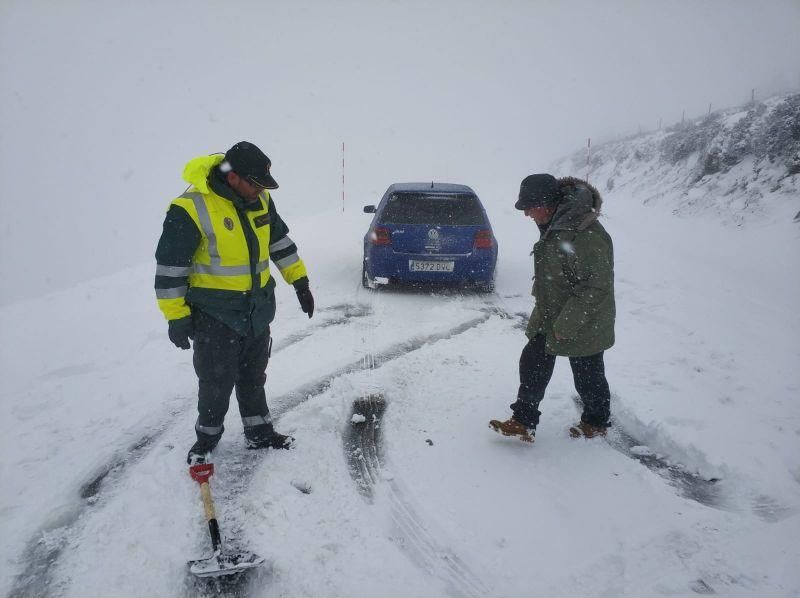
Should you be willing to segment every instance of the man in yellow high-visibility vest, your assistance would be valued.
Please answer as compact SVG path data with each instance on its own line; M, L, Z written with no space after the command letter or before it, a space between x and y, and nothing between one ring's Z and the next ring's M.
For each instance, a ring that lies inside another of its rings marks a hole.
M236 144L225 153L198 157L187 163L182 176L191 187L170 203L156 252L157 265L155 287L159 307L167 320L169 338L179 348L190 349L190 338L194 341L194 366L199 380L198 417L195 426L197 441L190 449L187 460L191 464L204 463L222 435L231 393L235 387L248 448L291 448L294 438L275 432L267 405L264 387L271 346L270 324L275 314L274 278L270 274L269 260L275 264L286 282L294 286L301 308L311 318L315 308L305 266L288 234L289 229L278 214L268 190L279 186L270 173L271 163L268 157L254 144L244 141Z

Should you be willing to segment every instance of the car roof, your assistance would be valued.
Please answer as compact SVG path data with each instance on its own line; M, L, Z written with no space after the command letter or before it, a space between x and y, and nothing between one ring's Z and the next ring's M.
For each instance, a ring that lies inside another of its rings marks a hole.
M399 192L432 193L430 192L449 193L463 193L476 194L469 186L458 184L430 182L409 182L407 183L394 183L387 189L387 193Z

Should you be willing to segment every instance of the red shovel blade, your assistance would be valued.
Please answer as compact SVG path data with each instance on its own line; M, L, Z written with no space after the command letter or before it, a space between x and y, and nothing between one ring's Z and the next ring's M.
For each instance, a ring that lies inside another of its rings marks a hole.
M214 472L214 463L206 463L204 464L197 464L189 467L189 472L192 479L201 484L207 483Z

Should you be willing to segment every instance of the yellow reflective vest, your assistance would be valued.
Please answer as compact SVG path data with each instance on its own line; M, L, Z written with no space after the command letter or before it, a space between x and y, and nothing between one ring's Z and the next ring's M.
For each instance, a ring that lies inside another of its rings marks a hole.
M245 333L250 319L256 329L269 323L274 315L274 294L269 262L273 260L286 282L290 284L307 275L305 265L299 257L293 241L287 236L288 229L275 210L269 192L265 190L255 203L235 202L214 192L208 182L209 173L224 158L221 154L196 158L187 164L183 177L193 186L171 202L157 251L156 292L159 307L168 321L189 316L194 305Z

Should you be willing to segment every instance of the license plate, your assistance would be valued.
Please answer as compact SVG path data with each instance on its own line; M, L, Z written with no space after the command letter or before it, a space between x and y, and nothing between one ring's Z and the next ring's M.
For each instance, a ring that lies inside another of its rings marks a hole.
M412 272L453 272L454 268L454 261L427 261L409 260L409 270Z

